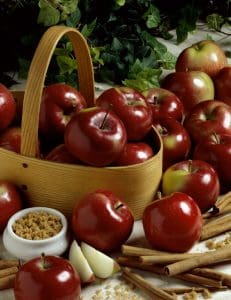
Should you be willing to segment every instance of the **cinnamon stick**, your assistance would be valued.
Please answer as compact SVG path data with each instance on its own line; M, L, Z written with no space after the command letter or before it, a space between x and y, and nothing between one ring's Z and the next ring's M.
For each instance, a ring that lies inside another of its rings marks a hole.
M19 266L20 263L19 260L13 259L0 259L0 269L5 269L9 267L15 266Z
M10 267L5 269L1 269L0 272L0 278L2 278L12 274L16 274L18 271L18 267L16 266L12 266L14 267Z
M231 230L231 215L228 215L208 223L203 227L200 239L202 241L218 235L219 235L228 231Z
M206 268L196 268L191 271L192 275L193 274L204 276L208 278L216 279L217 280L222 281L223 284L227 286L231 287L231 275L228 274L220 271L214 270L216 269Z
M153 265L142 263L141 261L128 257L119 257L118 256L117 261L120 265L138 269L141 270L150 272L161 275L166 275L163 267L162 267L158 265ZM216 280L212 280L210 277L209 279L202 276L192 274L188 273L183 273L185 274L179 274L173 277L181 280L195 284L204 285L210 289L225 289L226 287L222 285L222 282Z
M14 282L16 274L13 274L0 278L0 290L9 289L9 288L13 288L14 284Z
M121 251L123 255L132 256L150 255L163 255L170 254L172 253L160 251L152 249L139 247L135 246L132 246L124 244L124 245L121 246Z
M194 257L199 256L202 254L200 253L182 253L178 254L172 253L173 254L163 255L152 255L140 256L139 258L143 263L156 264L161 264L172 263L180 260Z
M231 191L227 193L221 197L216 201L215 206L219 211L220 212L222 212L227 205L231 204Z
M177 298L176 297L166 292L161 288L158 287L153 284L152 284L146 280L138 274L134 272L133 272L128 268L124 268L122 275L125 280L127 280L144 291L146 293L152 297L152 299L159 299L170 300L174 300Z
M203 255L194 257L194 258L185 259L168 265L164 267L166 275L170 276L174 276L185 272L201 266L206 266L220 262L222 262L226 260L231 258L231 248L226 247L228 248L219 249L214 251L206 252L208 253L203 253Z

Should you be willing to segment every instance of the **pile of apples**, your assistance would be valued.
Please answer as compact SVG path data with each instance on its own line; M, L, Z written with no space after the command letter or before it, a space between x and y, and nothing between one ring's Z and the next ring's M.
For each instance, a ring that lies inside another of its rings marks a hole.
M163 142L163 175L159 189L162 194L144 209L142 221L145 236L151 247L165 251L186 252L199 240L203 224L202 214L212 208L220 194L231 189L231 67L225 54L218 44L210 40L204 40L185 49L179 54L176 64L176 70L162 78L161 87L140 92L128 87L113 87L104 91L96 99L94 107L87 107L87 100L75 89L65 84L56 83L44 88L39 119L39 131L40 159L45 159L60 163L67 163L87 165L98 167L113 166L123 166L141 163L155 155L155 146L150 140L149 132L155 127ZM127 205L125 199L120 199L110 191L102 190L100 186L98 191L92 191L79 201L73 209L70 225L73 235L68 256L69 261L80 276L80 284L90 283L97 277L106 279L121 268L109 254L119 249L121 245L127 241L132 232L134 224L133 213ZM1 101L0 110L0 146L20 154L20 117L18 117L16 104L9 90L0 84L0 97ZM35 264L36 268L27 269L33 272L45 271L40 257L34 262L26 262L18 273L18 282L22 282L23 268ZM16 299L23 299L22 288L18 294L16 285ZM45 293L39 298L47 299ZM76 293L80 294L80 287ZM29 295L36 299L35 295Z

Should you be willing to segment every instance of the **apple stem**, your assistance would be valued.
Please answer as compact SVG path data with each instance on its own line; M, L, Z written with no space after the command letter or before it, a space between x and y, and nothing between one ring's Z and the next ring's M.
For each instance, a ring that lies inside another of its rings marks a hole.
M213 134L216 144L220 144L220 140L219 135L215 132L213 132Z
M103 129L107 118L108 114L112 107L112 104L110 104L106 112L102 122L99 128L102 129Z
M45 254L43 252L41 255L42 264L44 269L50 268L49 267L49 265L47 261L46 260Z
M124 206L123 203L119 202L118 201L115 205L115 209L117 210Z
M157 198L159 201L162 197L162 195L161 191L157 191Z

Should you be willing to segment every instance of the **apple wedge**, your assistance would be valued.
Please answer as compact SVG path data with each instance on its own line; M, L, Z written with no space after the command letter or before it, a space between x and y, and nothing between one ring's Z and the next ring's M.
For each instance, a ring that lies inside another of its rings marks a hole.
M76 240L73 240L73 241L71 244L69 252L69 260L72 264L78 273L81 281L83 283L90 283L94 281L95 281L95 276L92 270L79 245Z
M107 278L111 276L120 270L120 266L118 264L114 259L100 251L91 246L84 242L81 242L81 249L88 262L96 277L103 279Z

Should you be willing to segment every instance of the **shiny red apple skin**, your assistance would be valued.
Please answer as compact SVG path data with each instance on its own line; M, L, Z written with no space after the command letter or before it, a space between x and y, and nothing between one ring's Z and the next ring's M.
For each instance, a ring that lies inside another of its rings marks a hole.
M228 191L231 189L231 174L230 170L231 162L231 135L214 133L211 133L198 143L195 147L193 154L193 159L199 159L205 161L214 167L217 172L223 190Z
M196 143L210 134L214 132L219 133L231 134L231 107L227 104L221 101L215 100L207 100L196 105L186 117L183 124L186 129L190 135L192 140Z
M72 229L77 239L87 243L99 250L105 252L110 252L114 250L118 250L123 243L128 239L132 231L134 223L134 216L127 204L111 191L107 190L97 190L87 194L75 205L72 214Z
M214 85L213 81L211 77L205 73L201 71L190 71L186 72L173 72L164 77L162 82L161 87L171 91L178 96L182 103L184 107L184 113L186 116L190 110L198 103L210 99L214 99Z
M15 300L27 300L31 299L36 300L80 300L81 287L80 280L79 276L69 261L61 257L55 256L46 256L44 257L37 257L33 259L26 261L20 268L16 275L14 287L14 292Z
M21 128L16 126L14 127L10 127L8 128L0 134L0 147L18 153L20 153L21 139Z
M113 165L122 166L131 165L141 163L151 158L154 154L154 152L151 146L145 142L127 142L122 152L121 153L113 163Z
M43 92L40 111L39 122L39 131L45 138L50 139L54 139L61 140L63 136L66 127L72 115L79 111L83 108L87 107L86 101L79 91L73 87L67 84L63 83L55 83L45 87Z
M10 91L4 84L0 83L0 131L4 131L6 128L10 126L16 116L16 102L11 92Z
M210 164L205 161L197 159L187 160L181 161L171 166L163 173L162 180L162 189L163 195L169 195L174 192L182 192L187 194L192 197L199 207L201 212L205 212L212 207L215 203L220 193L220 183L218 175L214 167Z
M221 69L214 79L215 91L215 96L217 100L223 101L231 106L231 65L230 65Z
M152 124L152 113L151 109L146 101L144 96L138 91L134 89L127 87L121 86L123 87L110 88L101 93L96 100L96 105L102 107L106 109L110 109L116 113L123 122L125 126L127 133L127 137L129 141L139 141L143 139L149 132L151 128Z
M175 119L168 117L163 116L153 121L154 127L158 130L163 142L163 170L166 170L168 167L177 162L188 158L191 148L191 140L189 135L187 131L181 123Z
M4 230L10 217L15 213L23 208L23 202L22 197L19 190L15 184L9 181L5 180L0 180L0 228L0 232L1 234Z
M122 151L127 141L127 137L126 130L123 123L116 114L100 107L92 107L90 108L82 109L79 113L75 114L69 122L66 128L64 136L65 144L68 151L76 158L89 165L100 167L108 165L112 163Z
M175 68L177 72L188 71L202 71L208 74L212 78L217 75L217 74L222 68L228 64L228 60L223 49L217 42L210 40L201 40L182 50L177 59Z
M173 118L179 121L182 121L183 116L184 112L184 108L182 103L178 97L173 93L168 90L161 88L152 88L148 90L147 90L142 93L145 97L152 110L152 113L153 119L157 118L161 116L168 116Z
M143 226L146 237L151 246L162 251L179 252L185 252L191 249L194 244L199 240L202 228L202 218L200 210L196 203L188 194L177 192L167 196L163 197L159 200L155 200L145 208L142 219Z
M64 163L74 164L79 163L79 160L78 160L69 153L65 145L66 144L62 144L58 145L54 148L46 155L45 159L55 162Z

